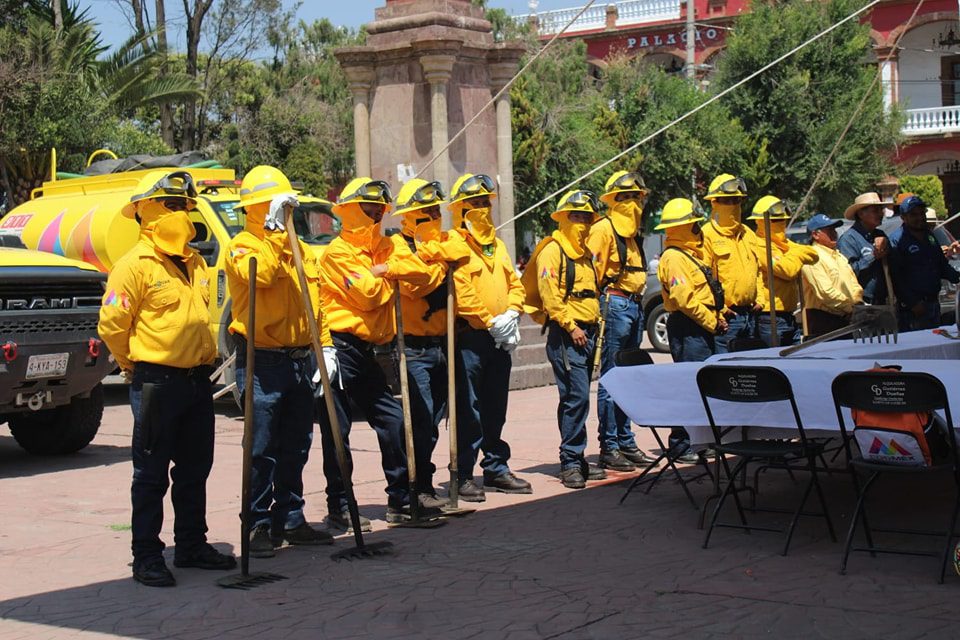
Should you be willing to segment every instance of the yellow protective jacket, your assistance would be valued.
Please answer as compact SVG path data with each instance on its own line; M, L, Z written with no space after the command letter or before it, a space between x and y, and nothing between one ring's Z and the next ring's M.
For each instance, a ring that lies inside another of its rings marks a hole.
M711 221L702 226L703 241L703 260L723 286L726 306L752 306L757 300L757 281L759 266L754 250L756 240L754 232L749 228L741 224L729 233L719 228Z
M389 237L380 236L377 232L373 248L355 246L342 237L335 238L327 248L320 262L321 294L324 316L330 331L349 333L372 344L385 344L396 336L396 322L393 298L396 290L396 280L403 280L418 285L426 285L432 276L423 262L413 254L399 234ZM385 277L375 277L370 270L374 264L386 264L388 269Z
M149 238L141 236L140 241L111 268L100 313L98 333L108 347L122 370L131 372L138 361L181 368L188 368L212 363L217 355L216 346L209 328L209 276L205 262L193 251L185 261L189 278L185 277L169 257L159 252Z
M249 305L249 262L254 256L257 260L255 347L266 349L307 346L311 344L311 334L303 303L300 285L289 244L287 232L266 232L263 239L245 230L229 243L226 265L227 282L232 300L232 321L228 330L248 338L250 330L247 326ZM315 253L300 241L300 249L312 305L321 329L321 343L325 346L332 345L328 329L321 316L319 272Z
M542 309L548 319L557 323L565 330L571 333L576 327L578 322L592 324L599 322L600 311L597 278L589 253L575 259L565 254L559 242L555 240L545 243L535 257L535 261L527 267L533 271L530 275L535 278ZM566 297L569 269L573 265L574 279L570 297ZM576 295L587 292L592 293L592 297L585 297Z
M446 292L447 294L446 279L448 268L446 261L435 261L423 260L420 255L416 254L424 263L425 279L419 283L400 281L400 286L404 334L415 336L443 336L447 334Z
M482 255L482 249L472 237L464 231L458 230L463 236L471 250L471 256L455 270L454 277L458 317L463 319L474 329L489 329L494 317L510 309L523 313L524 290L517 276L512 262L502 241L497 237L492 257Z
M609 281L611 287L633 293L642 294L646 284L646 264L635 237L624 238L626 249L626 264L630 270L622 269L616 240L617 236L610 218L602 218L592 225L586 242L588 249L593 255L597 276L601 285Z
M799 299L799 291L798 280L801 269L805 264L817 262L817 254L809 247L786 240L787 247L785 251L777 241L772 244L775 311L791 313L796 309ZM757 285L757 302L765 313L770 311L770 297L768 285L766 250L766 240L755 233L754 238L754 251L759 267Z
M819 257L819 261L811 265L805 265L801 271L805 308L816 309L837 315L847 315L852 313L854 304L862 302L863 290L847 258L838 251L815 243L813 247Z
M665 249L662 253L658 265L658 278L661 284L661 293L665 310L669 312L680 311L710 333L714 333L717 326L719 310L715 309L715 300L706 278L698 265L707 266L702 262L702 251L688 247L677 247L685 252ZM668 241L667 248L672 245Z

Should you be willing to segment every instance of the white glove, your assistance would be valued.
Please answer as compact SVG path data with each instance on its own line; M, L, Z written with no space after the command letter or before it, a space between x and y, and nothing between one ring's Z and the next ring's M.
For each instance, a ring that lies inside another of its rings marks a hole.
M491 325L488 330L496 342L505 342L508 337L517 329L519 320L519 314L516 310L508 309L507 311L493 318Z
M271 201L268 214L264 223L264 229L271 231L285 231L284 221L285 213L285 207L288 206L295 208L299 206L299 202L295 194L282 194L274 197Z
M517 322L514 329L503 341L497 342L496 346L501 349L506 351L508 353L512 353L520 343L520 334L519 323Z
M324 364L328 373L328 377L332 384L337 378L338 368L338 364L336 348L332 346L326 346L322 351ZM323 388L321 382L321 377L319 367L313 375L313 382L317 387L316 397L323 397Z

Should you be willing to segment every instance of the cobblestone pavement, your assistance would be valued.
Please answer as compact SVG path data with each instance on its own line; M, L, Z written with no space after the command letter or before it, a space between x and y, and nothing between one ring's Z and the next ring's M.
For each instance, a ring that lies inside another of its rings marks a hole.
M830 541L819 519L802 521L788 557L780 557L781 535L718 530L706 551L696 515L676 484L665 481L648 496L636 491L622 506L617 503L631 474L615 474L583 491L566 491L557 480L556 390L552 387L512 393L506 436L513 449L512 468L535 485L533 496L490 495L478 512L433 530L387 529L382 521L385 499L375 436L366 424L353 425L360 509L376 521L368 541L390 540L395 546L394 556L334 563L328 553L352 545L352 538L339 537L335 547L283 548L275 559L251 561L252 570L281 573L290 579L246 591L221 590L213 583L220 573L173 569L179 583L175 589L149 589L132 582L129 565L129 411L122 387L110 389L103 427L94 444L76 456L49 459L31 458L19 450L5 429L0 434L0 633L2 640L49 638L387 638L725 638L954 638L960 617L956 594L960 579L950 571L943 586L936 584L934 559L854 555L847 577L838 574L840 545ZM239 548L238 508L241 422L229 405L218 406L216 461L209 485L210 540L223 550ZM890 512L914 526L945 521L944 502L953 496L950 486L918 483L883 501ZM318 523L325 515L319 450L316 446L306 472L308 518ZM853 499L848 477L838 475L824 482L842 535ZM780 504L798 494L788 478L771 471L763 479L761 501ZM168 505L164 539L172 540L172 512ZM592 418L590 456L598 454ZM437 460L446 460L446 440L440 440ZM702 484L693 490L701 500L711 488ZM638 430L644 445L652 446L652 437Z

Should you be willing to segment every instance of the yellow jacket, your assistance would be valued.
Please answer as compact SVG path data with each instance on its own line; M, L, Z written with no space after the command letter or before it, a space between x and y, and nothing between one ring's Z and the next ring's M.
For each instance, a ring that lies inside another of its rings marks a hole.
M775 311L791 313L797 308L799 297L798 280L802 266L817 262L817 254L809 247L786 240L787 247L786 251L775 241L772 246L774 285ZM754 238L754 251L759 267L757 285L757 302L765 312L770 312L770 298L768 286L766 251L766 240L755 233Z
M181 368L188 368L212 363L216 356L216 347L209 328L209 274L202 258L194 252L186 259L189 281L168 257L156 250L152 240L142 236L137 244L111 268L100 313L98 332L123 371L130 371L138 361Z
M611 287L634 293L642 294L646 284L646 265L635 237L625 238L627 266L638 270L624 271L620 264L615 232L610 218L602 218L592 225L586 242L589 251L593 254L595 267L600 284L610 279Z
M458 317L467 321L473 329L487 329L491 325L493 318L509 309L519 312L523 311L524 291L505 246L499 238L496 239L493 256L483 256L481 248L472 237L464 231L458 230L471 248L471 255L454 273Z
M731 234L725 233L711 221L702 226L703 239L703 260L723 286L726 306L752 306L757 300L757 281L759 266L753 248L756 242L754 232L749 228L741 224Z
M805 308L816 309L837 315L847 315L852 313L854 304L862 302L863 290L847 258L838 251L815 243L813 247L819 257L819 261L815 264L804 266L801 271Z
M299 280L294 264L286 232L266 232L262 239L244 230L229 243L226 270L229 291L232 299L232 320L229 331L249 338L249 331L247 326L249 303L249 261L253 256L257 259L256 315L255 346L261 348L301 347L311 345L311 334L303 304ZM300 249L312 304L321 328L321 343L325 346L332 345L328 329L321 316L319 276L316 255L301 241Z
M600 314L597 280L591 259L588 253L575 260L564 254L559 242L554 241L545 244L537 256L535 264L528 265L528 269L535 269L537 286L542 304L542 309L550 320L557 322L562 328L569 332L575 330L577 321L590 324L598 323ZM572 261L574 265L574 282L570 296L565 302L564 297L567 290L567 264ZM587 291L592 292L594 297L578 297L574 294Z
M715 309L715 299L704 274L689 256L695 258L698 264L703 265L701 251L687 247L678 247L688 254L686 256L676 250L663 250L658 265L658 278L661 283L661 293L665 310L670 312L679 311L709 332L714 333L717 325L719 310Z
M376 234L373 248L359 247L340 237L333 240L326 250L320 262L321 292L323 310L330 331L349 333L372 344L385 344L396 336L396 321L393 300L396 289L395 280L404 280L413 284L426 285L432 276L425 264L412 253L400 235L386 237ZM385 277L375 277L370 270L374 264L386 264L388 269Z
M425 280L418 284L400 280L402 315L405 335L422 336L444 336L447 332L446 294L448 289L445 285L448 269L446 261L424 261Z

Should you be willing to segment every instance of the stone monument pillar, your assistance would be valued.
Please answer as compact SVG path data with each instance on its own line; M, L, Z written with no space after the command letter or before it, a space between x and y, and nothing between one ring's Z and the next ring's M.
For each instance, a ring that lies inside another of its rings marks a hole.
M396 194L402 183L419 174L423 179L440 181L447 192L462 173L487 173L499 181L499 197L494 200L494 216L497 223L514 216L512 141L508 92L489 108L483 109L501 87L515 74L524 48L520 43L494 43L491 24L484 18L483 10L466 0L385 0L385 6L375 10L375 20L366 26L368 36L366 46L340 48L335 53L348 78L353 98L357 173L388 181ZM512 222L499 232L514 259L516 249ZM445 145L479 112L477 120L443 152ZM384 223L399 226L395 218Z

